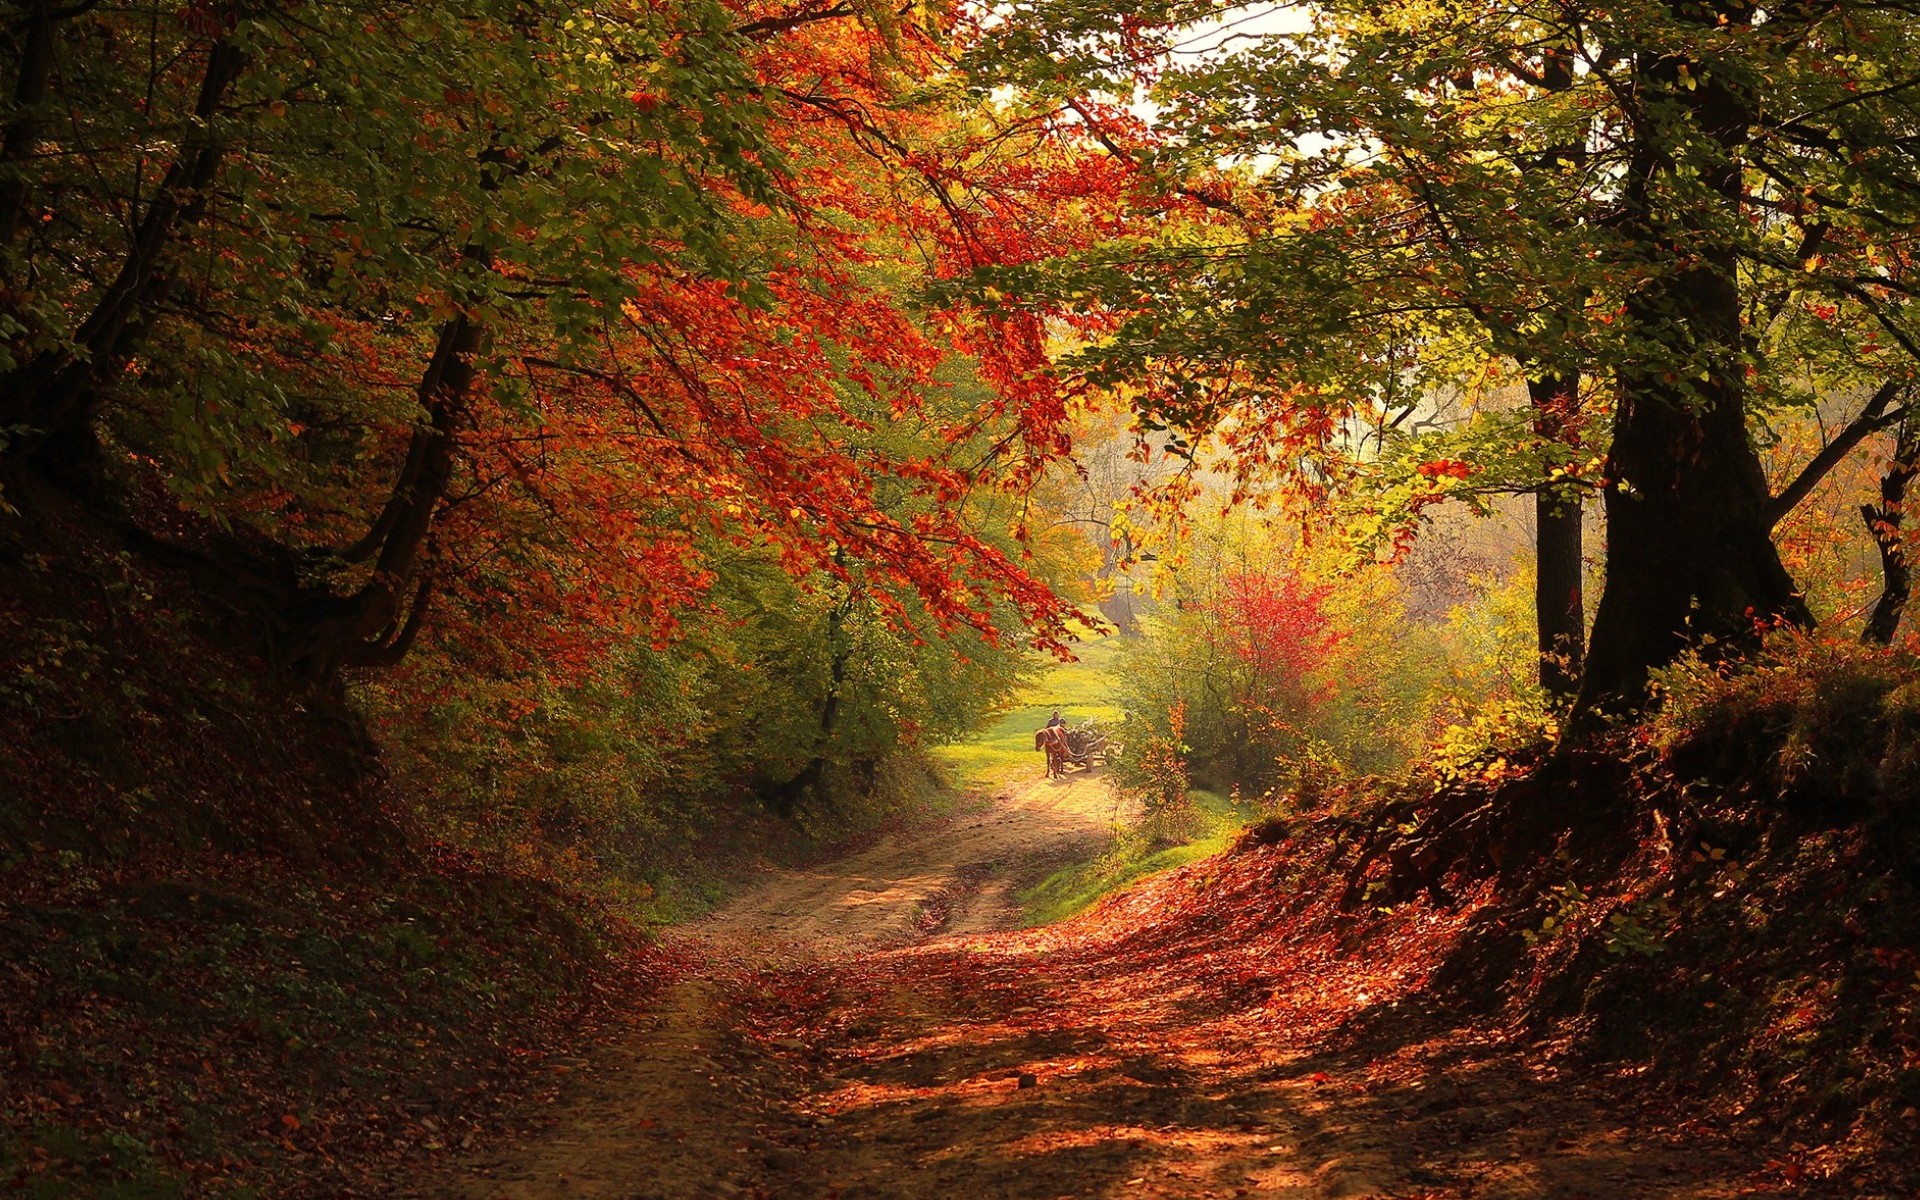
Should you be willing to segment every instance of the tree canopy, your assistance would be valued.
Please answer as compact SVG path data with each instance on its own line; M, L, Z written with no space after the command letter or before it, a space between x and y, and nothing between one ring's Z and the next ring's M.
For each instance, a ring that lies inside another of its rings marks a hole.
M927 281L1084 242L1098 173L1059 157L1021 158L1022 133L988 129L946 83L944 15L852 6L643 3L588 10L484 1L373 11L351 4L19 7L7 20L17 86L6 116L0 214L0 420L9 464L70 482L133 517L143 547L188 565L268 627L274 656L314 678L398 659L432 610L443 625L515 612L572 614L538 652L565 657L567 637L666 636L713 580L712 546L765 547L798 578L854 579L890 614L999 636L1010 620L1057 644L1067 608L979 518L995 488L1025 486L1065 450L1063 408L1045 359L1041 316L918 302ZM190 530L154 512L174 507L202 519Z
M1607 502L1607 586L1594 627L1583 706L1639 697L1649 669L1693 644L1748 644L1757 624L1809 619L1767 536L1803 489L1770 489L1751 446L1771 416L1853 388L1875 396L1844 440L1894 424L1916 366L1909 279L1916 198L1913 15L1906 5L1869 3L1763 9L1739 4L1535 5L1368 4L1111 6L1070 0L1021 6L990 32L976 60L987 86L1021 86L1037 105L1073 112L1110 153L1185 203L1138 237L1015 275L1024 295L1093 295L1111 316L1113 331L1075 359L1084 379L1141 388L1144 428L1174 428L1176 452L1205 436L1249 487L1279 479L1311 498L1386 487L1404 520L1440 498L1504 491L1538 492L1543 517L1594 490ZM1504 377L1526 382L1532 416L1519 422L1497 407L1437 441L1420 429L1438 394L1485 395Z
M132 544L190 569L259 627L276 662L319 680L401 659L431 621L447 637L530 612L516 649L550 663L581 662L624 638L663 641L700 609L727 554L762 554L807 586L859 597L897 627L1062 644L1070 607L1025 558L1026 519L998 493L1025 492L1070 456L1070 400L1115 395L1135 413L1140 453L1224 468L1242 495L1345 505L1357 546L1399 551L1432 504L1516 493L1535 497L1541 681L1591 712L1640 699L1650 670L1689 647L1746 645L1758 627L1813 619L1772 543L1772 528L1851 447L1903 422L1920 352L1907 279L1919 189L1911 12L1896 2L1771 9L1674 3L1596 9L1550 4L1113 5L1052 0L997 10L671 2L582 11L482 1L376 13L335 5L219 4L172 9L21 6L6 28L16 68L0 153L0 420L8 478L57 480L124 518ZM1774 419L1852 392L1869 398L1797 477L1767 480L1756 451ZM1587 646L1580 511L1590 495L1605 503L1607 581Z

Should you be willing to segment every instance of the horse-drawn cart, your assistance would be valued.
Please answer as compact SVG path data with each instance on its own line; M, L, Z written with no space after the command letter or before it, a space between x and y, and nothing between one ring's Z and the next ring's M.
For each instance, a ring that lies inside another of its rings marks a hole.
M1088 770L1097 765L1105 766L1111 752L1117 751L1117 747L1110 746L1110 736L1098 727L1089 723L1066 731L1067 761Z
M1053 779L1063 776L1068 766L1077 766L1085 770L1106 765L1110 758L1119 753L1120 748L1101 727L1091 721L1072 728L1049 727L1036 732L1036 749L1044 749L1048 756L1048 776Z

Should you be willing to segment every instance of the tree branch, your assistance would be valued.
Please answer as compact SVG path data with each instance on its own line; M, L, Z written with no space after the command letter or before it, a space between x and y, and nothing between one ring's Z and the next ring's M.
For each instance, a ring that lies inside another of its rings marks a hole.
M391 635L378 640L348 647L342 656L342 666L368 668L394 666L401 662L416 642L432 600L435 588L434 570L430 566L423 571L404 622Z
M1897 422L1910 411L1906 406L1888 412L1888 406L1908 385L1904 381L1890 379L1883 384L1865 404L1859 414L1828 443L1768 505L1766 513L1767 529L1771 529L1810 495L1816 486L1868 436Z
M228 149L227 140L215 131L216 119L228 92L249 63L248 54L224 38L211 46L194 109L194 134L164 175L136 229L117 273L71 338L71 344L47 349L0 379L0 421L32 427L41 439L87 420L96 401L97 382L111 377L126 360L145 331L147 317L170 283L160 264L181 227L200 219L208 192Z
M1138 159L1112 139L1096 118L1086 110L1078 97L1067 100L1067 106L1081 118L1089 132L1110 154L1126 163L1137 171L1142 169ZM1248 217L1246 211L1228 199L1210 195L1193 188L1177 184L1173 186L1174 192L1205 207L1243 218Z

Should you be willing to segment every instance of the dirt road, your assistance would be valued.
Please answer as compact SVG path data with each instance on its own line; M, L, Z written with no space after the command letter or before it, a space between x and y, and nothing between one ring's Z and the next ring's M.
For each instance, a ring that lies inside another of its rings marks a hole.
M851 963L940 936L1008 928L1020 922L1019 890L1060 866L1096 851L1127 811L1103 774L1073 771L1063 780L1045 780L1037 759L1033 770L1011 774L945 820L884 838L856 854L807 869L775 871L719 911L676 934L674 940L701 969L669 990L635 1034L586 1061L561 1065L577 1081L543 1131L509 1148L461 1161L414 1193L422 1196L527 1200L561 1197L648 1198L802 1194L774 1181L801 1168L822 1119L809 1109L808 1095L823 1084L821 1042L797 1012L775 1015L762 1010L782 985L776 976L801 964Z
M923 829L887 837L858 854L808 870L773 872L760 884L688 931L693 937L747 948L806 954L839 953L890 946L935 934L1005 929L1019 921L1018 890L1066 862L1084 856L1108 837L1115 822L1128 814L1103 774L1073 770L1062 780L1043 780L1037 767L1001 782L989 800L973 802L958 816Z
M1653 1200L1748 1195L1737 1160L1649 1134L1597 1082L1560 1077L1510 1049L1431 1034L1417 1019L1361 1045L1315 1046L1260 1022L1258 1007L1218 1005L1190 986L1194 962L1177 951L1047 932L1009 933L1018 885L1104 838L1114 815L1112 795L1096 775L1058 783L1010 779L981 809L811 871L779 873L679 939L693 966L625 1040L573 1065L553 1109L510 1145L462 1160L409 1194L443 1200L728 1200L1052 1200L1057 1197L1388 1197L1423 1200Z

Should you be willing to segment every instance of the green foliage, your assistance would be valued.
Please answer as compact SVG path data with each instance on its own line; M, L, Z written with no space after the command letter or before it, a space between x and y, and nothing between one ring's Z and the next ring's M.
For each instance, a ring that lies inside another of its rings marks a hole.
M1609 914L1603 942L1610 954L1650 956L1662 953L1667 948L1667 932L1679 918L1679 911L1667 896L1653 896L1632 901Z
M1139 795L1151 822L1176 830L1182 827L1191 810L1189 796L1191 779L1187 759L1194 748L1186 742L1187 710L1185 700L1174 698L1165 708L1132 715L1121 731L1127 752L1114 760L1116 782Z
M1896 844L1920 844L1920 827L1898 800L1920 784L1920 665L1912 646L1868 647L1835 638L1779 633L1754 661L1714 665L1695 657L1684 658L1656 678L1665 703L1648 728L1648 737L1681 776L1713 781L1711 786L1756 789L1766 798L1827 819L1867 818Z
M1668 935L1681 913L1669 896L1661 894L1604 905L1605 919L1598 927L1598 940L1609 955L1651 957L1666 950ZM1565 936L1577 937L1592 925L1596 899L1577 883L1567 882L1547 891L1548 910L1537 929L1522 929L1521 936L1529 946L1539 946Z
M1347 632L1326 622L1324 589L1300 582L1296 557L1272 547L1272 529L1251 518L1204 523L1194 534L1163 591L1161 614L1147 622L1147 636L1126 644L1119 670L1121 702L1127 710L1121 778L1170 805L1177 804L1189 775L1201 788L1264 791L1280 784L1286 762L1309 755L1329 730L1329 706L1335 690L1325 671Z
M1542 920L1538 930L1522 930L1522 936L1530 946L1557 936L1578 924L1585 915L1592 900L1585 889L1575 883L1569 882L1550 889L1548 895L1551 908Z
M597 653L583 674L576 665L506 667L498 648L469 639L421 652L397 676L370 681L361 688L393 770L421 800L422 818L443 835L542 873L552 872L658 911L700 904L688 891L716 866L691 863L695 848L730 824L755 822L754 812L819 759L819 778L807 791L796 814L811 835L828 839L926 799L925 758L929 750L971 732L1018 683L1026 655L966 631L920 637L836 580L794 580L765 557L735 557L713 585L711 608L667 648L616 642ZM428 709L411 703L421 693L438 698Z
M1038 925L1064 920L1142 878L1222 853L1257 810L1233 797L1198 789L1185 793L1186 803L1179 829L1170 828L1167 821L1150 816L1134 826L1117 826L1110 846L1094 860L1060 869L1020 895L1029 922Z
M1732 641L1751 631L1750 615L1803 621L1806 586L1789 586L1767 546L1775 514L1749 453L1789 417L1839 412L1837 401L1887 385L1904 397L1920 370L1920 327L1911 289L1920 171L1906 150L1920 107L1908 77L1920 33L1906 10L1851 4L1783 11L1736 4L1646 4L1577 13L1550 4L1340 0L1272 12L1042 0L1007 12L975 53L982 83L1050 105L1065 92L1166 205L1167 218L1129 238L995 277L1008 294L1079 298L1104 317L1073 362L1090 383L1138 394L1143 450L1217 467L1239 495L1281 492L1317 516L1337 498L1364 550L1403 547L1436 504L1457 500L1485 513L1502 494L1647 500L1649 546L1629 546L1644 523L1616 522L1606 587L1660 637L1596 623L1591 693L1639 700L1647 663L1705 632ZM1760 549L1712 566L1717 549L1743 540ZM1664 589L1679 598L1656 617L1640 603ZM1698 436L1661 428L1703 420Z
M1154 104L1145 128L1112 122L1146 176L1211 200L1138 243L1101 248L1023 281L1106 297L1125 318L1084 360L1100 378L1134 378L1145 368L1162 417L1193 427L1226 417L1301 434L1298 444L1329 451L1389 413L1428 416L1442 395L1477 392L1494 358L1583 368L1605 387L1611 367L1653 358L1682 377L1699 378L1710 348L1618 319L1621 296L1684 267L1650 254L1645 233L1616 220L1627 206L1645 204L1656 227L1689 221L1699 242L1737 246L1744 283L1768 298L1756 308L1758 389L1774 404L1807 403L1806 362L1838 377L1913 369L1887 341L1911 340L1905 295L1850 283L1848 263L1904 259L1915 198L1913 162L1890 150L1911 126L1916 100L1898 85L1917 36L1905 15L1863 5L1767 17L1798 36L1755 34L1750 10L1719 9L1720 19L1666 4L1597 12L1572 25L1552 6L1523 4L1495 9L1452 3L1326 3L1198 50L1215 40L1194 10L1049 0L1008 15L977 53L981 84L1126 97L1143 88ZM1525 434L1472 439L1491 483L1532 487L1574 448ZM1767 100L1733 146L1717 144L1692 109L1704 77ZM1702 177L1731 154L1747 165L1753 220L1715 202ZM1626 172L1646 136L1658 139L1667 169L1642 177ZM1652 60L1680 65L1673 80L1635 77ZM1789 114L1824 113L1817 135ZM1260 464L1295 471L1307 464L1278 455Z
M390 348L411 362L452 303L501 323L536 309L525 280L565 277L567 292L542 306L561 345L596 336L595 311L633 294L625 265L666 266L747 282L753 266L717 179L767 204L779 158L758 127L766 120L725 8L695 0L614 20L487 0L473 5L420 4L381 12L335 3L239 11L230 29L150 27L145 14L99 15L60 25L55 36L87 45L62 55L63 136L86 154L43 154L7 169L54 208L38 243L0 247L12 276L30 254L37 284L9 314L34 336L0 339L0 371L72 328L64 309L88 297L106 254L122 242L123 212L155 186L176 141L227 147L209 235L178 252L174 270L195 289L196 303L145 349L141 396L115 416L116 436L172 466L166 478L187 497L210 506L222 482L250 476L318 498L365 454L382 452L368 426L412 415L406 390L391 387L374 355ZM245 55L243 68L210 121L186 116L213 34ZM676 102L644 111L629 99L636 73ZM174 66L155 71L150 35L161 39ZM492 260L492 271L472 269L479 253Z

